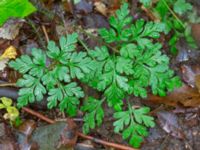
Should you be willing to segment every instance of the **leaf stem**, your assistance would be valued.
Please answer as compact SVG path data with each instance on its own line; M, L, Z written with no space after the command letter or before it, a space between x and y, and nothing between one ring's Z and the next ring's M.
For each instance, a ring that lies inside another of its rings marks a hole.
M85 48L88 53L89 53L90 50L84 42L79 38L78 39L79 43Z
M176 20L177 18L177 20L184 29L185 27L185 26L181 20L179 18L169 6L165 0L162 0L163 3L171 13L175 18Z
M88 54L89 54L90 49L89 49L85 43L79 38L78 39L79 43L85 48ZM97 60L95 58L91 56L92 59L95 60Z
M135 123L134 118L133 120L134 117L132 107L131 107L129 99L131 97L127 97L128 108L129 114L131 117L131 124L134 125Z
M93 34L87 32L81 28L78 28L76 27L77 30L82 33L90 37L99 41L111 49L113 52L118 53L120 52L115 48L106 43L100 38L98 38L98 37L93 35Z

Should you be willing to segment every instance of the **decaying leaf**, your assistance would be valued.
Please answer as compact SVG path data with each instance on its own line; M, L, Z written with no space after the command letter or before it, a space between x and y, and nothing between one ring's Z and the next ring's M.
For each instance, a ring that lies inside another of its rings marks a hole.
M13 46L9 46L11 47L8 47L0 57L0 61L2 59L15 59L17 54L16 52L16 48Z
M150 94L148 98L150 102L159 103L161 103L172 106L176 106L180 104L187 107L195 107L199 105L200 105L200 66L198 65L182 65L181 68L182 73L182 77L185 83L181 88L179 88L172 92L168 93L169 94L165 97L160 97L152 95L151 96Z
M16 37L19 33L19 31L23 24L24 20L22 19L11 19L7 21L0 29L0 38L11 40L15 39Z
M192 24L192 35L198 45L199 47L200 45L200 24Z
M31 120L27 120L25 121L19 126L18 131L28 137L31 136L32 132L35 130L36 126L36 125L35 121Z
M10 128L7 124L3 123L0 123L0 150L19 150L18 144L17 146L14 136L11 134L11 130Z
M92 12L93 8L92 2L89 2L85 0L81 0L80 2L75 4L75 10L78 14L79 13L87 14Z
M195 76L195 85L199 92L200 94L200 74L199 74Z
M3 70L4 70L4 67L5 69L7 62L8 64L9 59L15 59L17 54L16 49L14 46L9 46L11 47L8 47L0 57L0 71Z
M162 129L171 135L177 138L183 139L184 138L184 134L183 133L179 127L177 116L174 113L165 111L161 111L157 113L158 120Z
M194 88L196 85L196 76L200 75L200 65L182 65L181 68L183 79L188 85Z
M104 15L105 17L107 14L107 9L104 3L99 1L100 2L96 2L94 3L96 11L97 11Z
M186 85L184 83L182 87L177 89L172 92L168 93L169 94L165 97L160 97L152 95L149 95L148 98L149 102L157 103L161 104L159 103L165 104L171 106L178 106L176 105L180 104L187 107L195 107L199 105L200 105L200 94L196 88L191 88L191 87Z

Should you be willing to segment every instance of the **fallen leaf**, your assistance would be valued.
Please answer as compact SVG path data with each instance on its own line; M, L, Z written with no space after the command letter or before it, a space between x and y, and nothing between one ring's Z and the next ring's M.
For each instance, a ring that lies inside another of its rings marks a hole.
M77 132L78 134L77 129L77 127L73 120L71 119L67 119L67 125L64 129L64 133L63 131L60 136L61 136L61 145L65 145L67 147L73 147L76 143L78 135Z
M35 130L36 126L36 125L35 121L31 120L27 120L25 121L17 128L17 132L14 134L16 134L17 142L20 148L20 150L33 150L31 149L38 150L39 148L39 147L36 142L34 142L30 141L30 139L32 135L34 130Z
M182 105L186 107L195 107L199 105L200 105L200 92L199 94L198 89L190 87L185 84L183 84L183 86L177 89L172 92L169 92L167 96L165 97L161 97L153 95L149 95L148 97L148 101L150 104L150 102L155 104L156 103L161 104L165 104L167 105L176 107L176 106L181 104Z
M0 57L0 61L2 59L15 59L17 54L16 49L14 46L9 46L11 47L8 47Z
M192 24L192 35L194 39L198 45L199 47L200 45L200 24Z
M25 121L18 127L18 131L28 137L30 136L35 129L36 127L36 125L35 121L31 120L27 120Z
M14 46L9 46L11 47L8 47L0 57L0 71L3 70L4 70L4 67L5 69L7 62L8 64L9 59L15 59L17 54L16 49Z
M196 76L199 75L200 75L200 66L198 65L182 65L181 67L182 75L184 82L185 82L190 86L194 88L196 85Z
M96 2L94 3L96 11L98 11L99 12L105 16L107 15L107 10L106 6L103 2L99 1L100 2Z
M7 21L3 26L3 27L0 28L0 38L11 40L15 39L16 37L19 33L19 31L23 24L24 20L22 19L11 19Z
M178 119L176 115L174 113L166 111L159 111L161 112L157 112L157 114L158 120L162 129L171 135L177 138L184 139L185 136L184 135L180 128L179 129Z
M90 14L83 16L83 23L84 27L89 28L94 28L92 29L101 28L105 27L105 28L109 27L108 20L107 22L106 17L96 13L97 14L93 13L91 14Z
M73 6L72 8L73 4L72 6L72 1L68 0L64 0L62 1L64 8L64 10L69 13L73 14ZM75 1L74 4L76 4ZM79 1L80 1L81 0L79 0Z
M200 94L200 74L199 74L195 76L195 85L199 92Z
M17 144L16 145L15 137L12 135L11 130L5 123L0 123L0 150L18 150L19 148Z
M75 4L75 12L81 14L88 14L92 12L93 8L92 2L89 2L85 0L81 0L80 2Z
M5 68L8 61L8 59L2 59L4 60L0 60L0 71L4 70L4 68Z

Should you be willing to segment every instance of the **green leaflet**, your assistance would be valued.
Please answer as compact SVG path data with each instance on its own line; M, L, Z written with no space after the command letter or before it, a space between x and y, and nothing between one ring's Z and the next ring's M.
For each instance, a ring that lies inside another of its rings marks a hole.
M60 109L60 110L64 112L64 111L68 114L73 117L74 116L77 114L78 107L79 103L80 103L78 98L76 97L65 97L59 105Z
M161 0L157 2L156 1L155 8L151 8L156 16L161 21L164 26L164 30L165 34L169 34L171 32L173 33L172 37L169 42L170 50L173 54L176 54L177 52L177 43L179 39L184 38L186 38L185 39L190 47L195 49L198 47L197 46L191 34L190 27L189 23L186 22L190 22L190 21L192 17L194 21L193 14L193 8L191 4L186 2L185 0L175 0L177 1L169 0ZM199 20L199 17L195 16L195 20ZM178 15L178 19L177 17Z
M128 17L129 12L128 5L127 3L124 3L124 5L122 5L120 9L116 11L116 17L112 16L110 17L109 22L112 28L108 30L104 28L99 30L99 34L100 34L102 38L104 38L106 42L110 43L119 41L124 40L122 41L127 41L129 37L130 33L130 30L123 28L126 26L130 24L132 20L132 19L129 15Z
M38 79L30 75L26 75L26 73L21 80L20 78L17 83L17 86L21 87L21 89L19 91L18 106L21 107L25 106L29 103L33 103L35 100L40 101L43 99L44 94L46 94L46 90L44 86L41 83L40 79Z
M18 58L14 61L10 61L9 66L9 67L13 68L23 74L28 72L34 65L31 58L29 57L31 56L26 55L22 55L21 58Z
M104 117L104 112L102 106L102 104L104 100L98 100L91 97L89 97L85 102L83 106L82 105L81 110L85 112L86 113L83 119L84 120L83 131L85 134L89 133L90 128L93 129L94 129L96 125L99 126L101 125Z
M4 24L8 19L12 17L23 18L27 16L37 10L36 9L28 0L22 0L24 1L18 0L1 0L0 3L0 15L1 13L0 22L0 26Z
M146 137L148 134L147 127L153 127L155 126L154 119L153 117L146 115L149 113L150 109L147 107L142 107L138 109L131 108L129 105L129 110L127 111L122 111L114 113L114 117L116 120L113 125L114 125L114 130L117 134L118 133L122 132L122 135L123 139L129 139L129 144L130 144L134 147L138 148L143 140L143 137Z
M44 73L44 71L46 63L46 56L42 50L40 49L33 48L32 53L32 59L31 57L27 55L22 55L19 59L18 57L15 61L11 61L9 64L10 67L13 68L23 74L27 73L28 71L30 75L37 77L41 77Z
M47 51L42 51L44 50L33 48L31 56L23 55L19 58L14 61L10 61L9 66L23 74L23 78L18 80L17 85L21 88L19 92L18 105L22 107L30 103L37 101L42 101L44 94L48 93L48 108L52 108L58 106L60 110L67 113L71 116L73 116L76 114L78 107L80 98L84 97L84 94L81 88L76 82L70 82L76 78L83 78L85 74L90 72L90 70L93 70L94 65L92 64L91 59L86 53L82 52L76 52L76 45L78 36L77 32L66 36L61 37L59 41L60 46L57 46L55 42L51 41L49 42L47 47ZM47 57L51 59L51 62L47 64Z
M87 57L87 53L83 52L80 52L78 53L75 52L73 53L67 57L65 62L67 62L67 64L66 64L69 68L71 77L74 78L76 78L80 79L85 77L83 76L87 73L88 73L96 67L94 65L91 58L89 57Z
M71 116L72 116L76 115L77 109L79 108L77 108L79 104L79 99L77 98L80 98L84 96L84 94L80 87L79 88L75 82L73 82L65 86L61 85L57 86L59 87L57 88L50 89L49 93L48 102L48 106L50 109L57 106L58 102L60 100L59 107L62 112L65 112Z
M78 36L77 33L74 33L70 35L67 35L67 37L61 37L59 41L60 45L60 47L56 46L55 42L51 41L48 44L48 50L47 55L51 58L59 62L67 67L68 68L60 68L60 75L59 75L62 80L64 80L68 81L69 79L69 77L61 77L61 72L69 73L72 78L76 78L80 79L83 78L86 73L88 73L95 67L93 63L91 58L87 56L87 53L83 52L78 52L80 53L75 52L75 48Z
M174 10L177 14L182 15L188 11L188 10L192 10L192 6L189 2L188 4L185 0L177 0L175 3L173 8Z
M153 0L140 0L140 1L145 7L149 7L151 5L152 1Z

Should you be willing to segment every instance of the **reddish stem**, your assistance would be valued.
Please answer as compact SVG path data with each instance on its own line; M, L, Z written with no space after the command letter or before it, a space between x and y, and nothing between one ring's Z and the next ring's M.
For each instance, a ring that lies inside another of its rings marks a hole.
M55 121L37 112L30 109L31 108L23 107L22 110L26 112L35 116L36 116L42 120L47 122L48 123L52 124L56 122Z
M90 140L103 145L106 146L112 147L117 149L120 150L139 150L137 149L136 149L126 146L114 143L109 142L99 139L95 138L91 136L84 135L83 133L79 132L78 131L78 136L88 140ZM35 116L36 116L42 120L46 121L48 123L52 124L56 122L56 121L53 120L43 115L42 114L30 109L31 108L23 107L22 110L26 112Z

